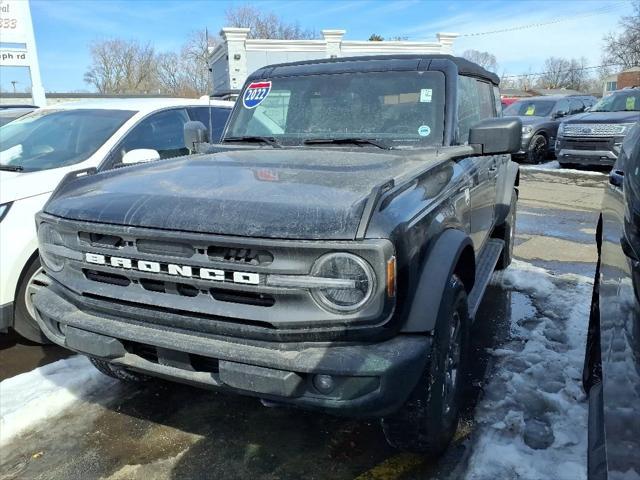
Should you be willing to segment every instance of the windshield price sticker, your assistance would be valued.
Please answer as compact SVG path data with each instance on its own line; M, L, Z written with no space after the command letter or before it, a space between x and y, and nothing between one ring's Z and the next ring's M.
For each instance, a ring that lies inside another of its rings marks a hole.
M269 93L271 89L272 83L271 81L265 81L261 82L254 82L249 85L245 91L243 97L243 104L245 108L252 109L256 107L266 98Z
M423 137L429 136L431 132L430 127L426 125L421 125L418 130L418 134Z
M534 115L535 111L535 105L532 104L528 105L525 115L530 116Z

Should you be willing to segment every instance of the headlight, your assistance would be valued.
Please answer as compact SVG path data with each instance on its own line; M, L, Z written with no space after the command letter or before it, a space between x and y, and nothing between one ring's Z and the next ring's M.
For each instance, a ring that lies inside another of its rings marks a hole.
M50 246L63 246L63 239L59 232L54 229L49 223L41 223L38 230L39 252L40 256L45 266L45 268L55 272L58 272L62 270L64 266L64 258L52 252Z
M619 129L618 134L622 136L626 135L631 129L635 124L636 123L625 123L627 124L622 124L618 125Z
M523 125L522 130L522 134L525 135L530 135L533 131L533 127L529 125Z
M8 212L10 207L11 207L12 203L6 203L0 205L0 221L2 221Z
M361 309L370 299L375 287L375 276L373 270L367 262L358 256L347 253L334 253L325 255L317 260L312 270L312 275L320 278L342 280L347 280L344 284L333 287L318 288L312 290L313 297L322 307L330 311L341 313L350 313Z

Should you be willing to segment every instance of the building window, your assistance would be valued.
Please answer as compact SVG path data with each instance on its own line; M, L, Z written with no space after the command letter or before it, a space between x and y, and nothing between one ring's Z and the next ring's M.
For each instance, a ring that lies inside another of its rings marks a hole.
M611 81L606 83L606 91L613 91L617 90L617 81Z

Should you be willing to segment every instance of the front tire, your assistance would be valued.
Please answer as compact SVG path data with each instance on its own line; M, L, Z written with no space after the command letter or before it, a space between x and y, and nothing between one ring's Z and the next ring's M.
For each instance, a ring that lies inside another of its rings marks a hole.
M49 285L50 281L43 270L37 255L29 264L21 280L15 300L14 317L14 330L23 337L33 342L41 344L47 344L51 343L41 330L36 319L38 314L33 304L33 297L36 293Z
M548 148L548 142L545 136L540 134L535 134L532 138L529 144L529 147L527 151L527 162L533 164L539 164L543 162L547 157L549 153Z
M451 277L442 298L433 340L431 356L417 385L406 403L394 414L382 419L381 424L387 441L392 447L405 451L418 452L432 458L440 456L448 446L456 432L461 401L462 384L465 377L468 352L469 326L467 295L462 283L456 275Z

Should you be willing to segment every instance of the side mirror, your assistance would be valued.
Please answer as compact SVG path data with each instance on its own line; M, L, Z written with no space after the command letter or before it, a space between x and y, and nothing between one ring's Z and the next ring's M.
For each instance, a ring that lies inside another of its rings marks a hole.
M494 118L483 120L470 129L469 136L469 144L480 147L481 154L499 154L516 153L521 149L522 137L522 123L520 119L516 117L504 117L502 118Z
M184 146L191 152L196 152L196 145L200 143L205 143L209 141L208 129L201 121L189 121L184 124Z
M592 107L591 106L587 106L586 108L585 106L584 112L588 112L590 111Z
M160 159L160 155L156 150L150 149L134 149L124 154L122 160L122 164L134 164L148 162L158 160Z
M568 112L566 111L558 111L553 114L553 118L555 119L564 117L568 115Z

